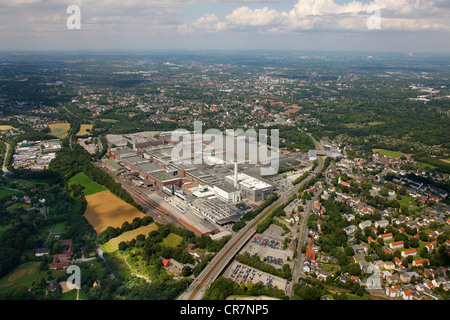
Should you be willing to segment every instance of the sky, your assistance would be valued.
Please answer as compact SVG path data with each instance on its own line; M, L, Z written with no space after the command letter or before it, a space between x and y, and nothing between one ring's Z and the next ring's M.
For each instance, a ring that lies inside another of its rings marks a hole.
M429 52L450 53L450 0L253 0L0 0L0 50L118 50L122 51L145 50L199 50L309 50L382 52ZM72 5L78 6L79 11L66 11Z

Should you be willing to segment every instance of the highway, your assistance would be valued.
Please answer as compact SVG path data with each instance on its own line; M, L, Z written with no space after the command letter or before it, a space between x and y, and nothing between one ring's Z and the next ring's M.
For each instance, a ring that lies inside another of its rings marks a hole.
M309 174L307 178L306 178L296 186L294 186L286 192L276 201L264 210L256 217L252 220L242 229L230 239L220 252L218 252L196 279L191 284L187 290L177 299L179 300L200 300L203 296L206 290L215 279L220 275L223 270L232 260L239 251L251 237L255 234L257 225L273 211L277 207L287 201L290 196L298 192L299 189L319 172L323 167L324 162L322 157L319 157L319 163L315 170ZM311 137L318 149L323 150L323 146L318 143L315 139ZM306 230L306 219L302 219L302 230ZM307 233L303 232L303 239Z

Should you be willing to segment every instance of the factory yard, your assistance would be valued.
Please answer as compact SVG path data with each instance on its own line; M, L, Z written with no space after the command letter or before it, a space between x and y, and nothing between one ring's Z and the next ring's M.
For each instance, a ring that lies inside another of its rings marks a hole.
M58 139L52 139L54 140L36 141L27 141L25 140L17 144L17 146L13 155L13 167L17 169L18 168L22 168L30 170L42 170L48 167L52 159L56 158L56 152L61 149L61 141Z
M257 254L258 256L268 264L273 266L278 269L282 268L283 264L289 264L292 269L292 263L293 254L293 250L285 250L282 248L283 244L283 241L277 240L268 236L264 234L256 234L246 245L241 252L242 254L247 253L251 255Z

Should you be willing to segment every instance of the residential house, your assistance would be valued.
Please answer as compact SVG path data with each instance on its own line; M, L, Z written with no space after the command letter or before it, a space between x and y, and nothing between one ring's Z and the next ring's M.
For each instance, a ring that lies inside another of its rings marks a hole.
M372 225L372 221L370 220L367 220L363 221L358 225L361 230L363 230L367 227L370 227Z
M386 283L390 284L394 284L398 282L399 282L399 275L397 274L393 274L390 276L386 276L385 280L386 282Z
M395 298L401 295L402 290L400 285L394 285L394 286L387 288L386 289L386 294L388 297Z
M349 235L355 233L357 229L357 227L353 225L351 225L345 228L344 229L344 230L348 236Z
M427 265L430 265L430 263L429 259L421 259L419 260L414 260L412 263L413 266L424 266L425 263L427 263Z
M369 250L367 246L358 245L354 245L353 247L352 245L352 250L353 249L355 254L363 254L367 255L368 254L368 250Z
M417 255L417 251L414 247L413 249L406 250L401 252L402 257L414 256Z
M375 223L375 227L377 228L382 227L380 228L385 228L388 224L389 226L389 221L384 219L382 220L376 221Z
M413 295L412 290L405 290L401 292L401 295L404 300L413 300Z
M327 271L321 270L317 276L317 279L321 281L325 281L326 280L328 276L332 276L332 273Z
M51 251L50 248L39 248L35 250L35 255L36 257L40 257L47 254L50 254Z
M391 233L385 233L387 234L383 234L378 237L382 238L384 241L391 240L393 238L393 234Z
M389 244L389 247L394 250L404 248L404 241L396 241L398 242L393 242Z
M382 269L390 270L394 270L395 268L395 264L391 261L384 261L382 267Z
M366 255L361 253L357 253L353 255L353 259L355 263L359 263L360 262L365 261L365 257Z
M402 262L398 257L394 257L394 262L398 267L403 268Z
M434 249L437 245L437 241L432 241L432 242L427 244L425 247L428 251L429 252L433 250L434 250Z

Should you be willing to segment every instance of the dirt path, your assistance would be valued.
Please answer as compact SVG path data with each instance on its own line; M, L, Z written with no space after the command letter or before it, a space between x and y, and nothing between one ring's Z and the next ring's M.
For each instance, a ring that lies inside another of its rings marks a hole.
M149 283L153 282L148 278L140 274L136 273L132 271L131 274L132 275L136 276L136 277L145 279L148 283ZM124 256L124 261L125 261L130 270L132 270L132 268L130 264L128 263L127 259L129 256L128 254L125 258Z

